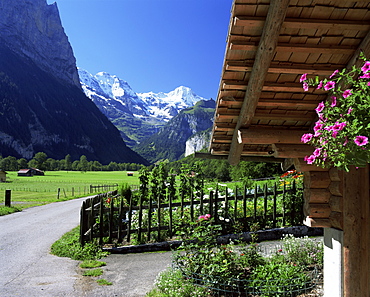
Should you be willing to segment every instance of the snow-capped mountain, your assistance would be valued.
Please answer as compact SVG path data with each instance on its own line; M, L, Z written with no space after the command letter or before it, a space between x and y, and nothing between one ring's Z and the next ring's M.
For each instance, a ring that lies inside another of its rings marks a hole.
M197 95L188 87L181 86L170 92L166 93L162 92L156 93L151 92L143 93L137 93L133 91L127 82L114 75L111 75L105 72L100 72L94 75L82 69L78 69L79 74L82 87L86 95L95 102L98 107L106 114L108 108L114 108L118 112L125 112L139 118L149 118L153 117L157 120L167 122L173 117L178 114L180 110L193 106L199 101L206 99Z
M151 92L143 93L138 93L134 92L128 83L114 75L111 75L105 72L100 72L94 75L85 70L78 68L82 88L85 93L120 131L123 138L129 147L133 147L149 136L155 133L182 110L193 106L198 102L206 99L197 95L188 87L181 86L167 93L163 92L155 93Z
M160 93L147 92L149 93L139 93L137 94L147 106L149 111L150 115L167 122L173 117L178 114L180 110L193 106L198 102L205 99L197 95L188 87L181 86L168 93L158 92Z

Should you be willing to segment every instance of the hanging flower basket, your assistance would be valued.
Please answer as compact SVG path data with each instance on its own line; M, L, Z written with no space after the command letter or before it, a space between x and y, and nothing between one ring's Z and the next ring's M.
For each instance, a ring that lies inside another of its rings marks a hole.
M304 134L300 140L304 143L310 144L315 147L312 155L305 157L305 161L309 164L315 164L322 167L328 167L333 166L348 171L351 164L357 167L365 167L370 161L369 141L370 135L370 61L366 61L365 57L361 55L364 62L363 66L360 68L353 66L352 70L343 69L342 71L336 70L327 78L320 80L319 77L311 78L307 78L307 74L303 74L300 79L303 86L304 91L308 91L312 88L328 91L328 100L319 103L315 110L318 116L318 120L313 128L313 132Z

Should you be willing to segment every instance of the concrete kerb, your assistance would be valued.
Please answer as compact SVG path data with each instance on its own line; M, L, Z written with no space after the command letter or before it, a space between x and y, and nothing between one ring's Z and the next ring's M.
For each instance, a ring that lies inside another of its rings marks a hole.
M251 242L252 239L251 234L257 234L257 241L260 242L265 241L278 240L282 239L284 235L292 234L294 237L315 236L323 236L323 228L316 228L305 226L293 226L295 227L277 228L271 229L254 232L245 232L241 234L232 234L218 237L216 241L220 244L226 244L232 241L240 241ZM182 241L167 241L163 242L147 244L134 245L115 247L109 247L103 248L103 250L115 254L141 253L145 252L166 251L173 250L179 247L182 243Z

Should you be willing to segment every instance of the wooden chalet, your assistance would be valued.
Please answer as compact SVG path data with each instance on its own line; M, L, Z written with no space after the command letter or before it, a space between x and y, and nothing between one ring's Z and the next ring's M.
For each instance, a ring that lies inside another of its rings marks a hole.
M30 176L39 175L43 176L44 174L45 173L41 170L34 168L29 168L27 169L20 169L17 174L19 176Z
M364 64L359 59L359 55L362 50L370 59L370 1L324 0L233 0L224 61L218 95L209 155L202 157L217 158L227 158L231 164L237 164L240 160L281 162L284 169L294 168L304 173L306 225L325 228L324 235L325 250L324 277L325 296L370 296L370 223L369 168L352 169L349 173L339 171L334 168L329 170L304 163L303 158L312 153L313 147L300 143L301 135L311 131L316 119L315 109L316 105L327 98L327 94L320 90L303 91L300 78L303 73L313 76L317 75L327 77L335 70Z
M0 169L0 182L6 182L6 178L7 172L4 170Z

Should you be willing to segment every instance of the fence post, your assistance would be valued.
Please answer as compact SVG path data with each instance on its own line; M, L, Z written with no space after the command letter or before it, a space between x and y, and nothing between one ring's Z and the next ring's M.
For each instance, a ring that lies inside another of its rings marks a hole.
M194 194L192 190L190 193L190 213L191 221L194 221Z
M113 241L113 225L114 209L113 198L111 198L110 205L109 223L109 234L108 243L112 243Z
M159 192L157 199L157 222L158 228L157 237L157 241L160 242L161 240L160 230L161 216L161 210L160 206L161 198L162 194L160 193Z
M264 186L264 223L265 227L264 225L265 228L267 224L267 211L268 195L267 190L268 192L267 184L267 182Z
M11 207L11 190L7 189L6 191L5 189L5 206L10 207Z
M94 213L94 199L89 199L90 205L90 218L89 222L90 228L90 234L89 238L90 242L92 241L94 237L93 236L94 219L95 214Z
M130 239L131 235L131 229L132 215L133 199L132 195L131 193L129 204L128 222L127 227L127 241L130 242L131 238Z
M209 198L209 213L210 213L212 217L214 217L213 208L213 196L214 192L212 191L210 191Z
M215 217L215 221L217 224L219 220L218 219L218 186L216 186L216 189L214 203L214 209Z
M100 223L99 230L99 245L101 245L103 244L104 228L104 197L102 196L100 196L100 208L99 219Z
M276 216L277 210L276 212L277 202L277 186L275 181L274 185L273 202L273 228L276 228Z
M141 240L142 232L141 234L142 224L142 218L143 206L143 202L142 195L140 195L139 202L139 209L138 226L138 241L140 245L142 238Z
M257 198L258 198L257 194L258 190L258 186L256 185L255 184L254 199L254 222L257 222Z
M172 231L173 223L172 219L173 221L172 208L172 196L170 193L169 198L169 237L172 238Z
M147 240L150 241L151 239L151 225L152 221L151 223L152 215L152 196L151 194L149 200L148 217L148 223Z
M247 214L247 200L246 193L247 189L247 185L245 182L243 192L243 218L246 218Z
M122 236L123 222L123 206L124 202L123 201L123 197L121 197L120 204L119 214L118 229L117 239L120 244L123 240ZM132 200L131 198L130 201Z
M60 188L58 188L57 193L57 199L61 198L60 197Z
M228 196L228 188L226 185L225 192L225 205L224 210L225 208L225 219L229 216L229 212L228 199L229 201Z
M234 199L235 197L234 202L234 220L236 223L237 219L237 214L238 198L238 188L239 187L235 186L235 191L234 195L235 195Z
M83 201L80 212L80 243L83 247L85 242L84 233L85 235L87 221L86 220L86 203L87 202Z
M283 206L283 227L285 227L286 219L286 207L285 203L286 193L286 185L284 181L283 188L282 204Z
M200 192L200 213L203 214L204 212L204 203L203 199L204 199L203 187Z

